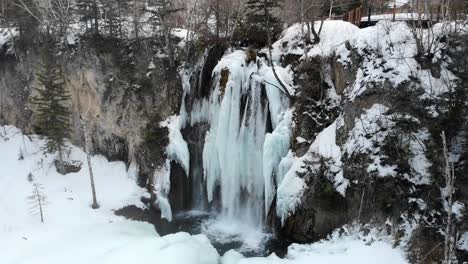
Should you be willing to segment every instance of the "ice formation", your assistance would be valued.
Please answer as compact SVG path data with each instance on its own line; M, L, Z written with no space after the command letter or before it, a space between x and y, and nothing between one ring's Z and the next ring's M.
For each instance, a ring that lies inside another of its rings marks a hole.
M166 149L166 151L168 158L163 166L156 169L153 176L154 184L154 190L156 197L156 204L161 211L161 216L169 221L172 221L172 211L168 197L170 189L170 161L173 160L180 164L187 176L189 175L190 157L188 146L186 141L184 140L180 130L181 128L182 120L180 116L170 116L166 121L161 122L161 126L167 127L169 131L169 143Z
M278 90L280 86L266 62L260 59L249 62L245 51L237 50L224 56L213 70L213 87L209 98L197 98L193 104L190 112L186 114L184 105L182 111L186 125L193 125L199 122L206 122L211 126L205 136L205 141L203 151L203 169L207 190L208 201L220 199L222 217L231 218L238 218L241 214L248 221L256 225L262 225L264 214L264 206L267 211L274 195L273 177L277 174L279 162L287 154L289 147L291 120L291 111L287 111L289 104L288 98ZM291 93L292 73L289 69L276 66L278 74ZM190 94L190 87L185 87L186 94ZM219 198L216 191L219 186Z

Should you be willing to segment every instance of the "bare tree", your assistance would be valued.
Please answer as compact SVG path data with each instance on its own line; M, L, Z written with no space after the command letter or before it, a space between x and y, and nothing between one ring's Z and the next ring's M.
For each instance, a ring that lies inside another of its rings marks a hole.
M275 78L280 85L282 87L278 87L279 91L285 95L290 99L292 99L293 98L289 91L277 74L272 58L272 40L270 27L269 22L270 24L270 14L267 5L267 0L264 0L263 4L263 8L265 13L266 21L266 23L267 43L269 55L268 57L270 66L272 67L272 71L274 75Z
M238 23L242 13L243 13L244 6L244 2L243 0L239 0L238 3L236 16L234 22L230 35L230 43L232 44L233 39L235 31L236 31Z
M88 106L86 111L80 115L80 120L82 127L84 135L84 148L86 155L89 172L90 181L92 194L92 203L91 208L95 209L99 208L99 203L97 202L97 198L95 185L93 169L91 161L91 156L90 152L91 148L91 143L89 130L87 126L87 116L89 112L91 105L91 96L89 96L88 101Z
M171 39L172 26L170 21L171 17L179 12L186 10L184 7L178 5L174 5L174 2L170 0L154 0L155 8L145 7L145 11L151 13L159 21L163 36L165 45L166 52L169 58L170 65L174 66L175 63L174 58L174 48Z
M142 2L139 0L133 0L133 5L132 9L133 13L132 16L133 21L134 33L135 38L139 38L140 22L141 10L143 10Z
M33 183L33 188L32 195L28 196L28 199L31 205L30 210L33 215L39 213L42 224L44 221L44 209L47 204L46 196L43 192L44 189L42 185L38 183Z
M453 195L455 191L455 182L456 178L455 174L454 165L449 159L449 153L446 140L445 132L442 132L441 135L443 147L443 152L445 164L444 173L446 197L442 197L447 200L447 216L445 228L444 253L444 264L451 264L454 256L455 246L455 242L454 225L452 217L453 211Z
M71 19L72 0L32 0L28 1L22 0L14 0L16 5L24 10L40 24L44 26L48 33L50 33L55 36L62 37L64 36L68 27L70 23Z

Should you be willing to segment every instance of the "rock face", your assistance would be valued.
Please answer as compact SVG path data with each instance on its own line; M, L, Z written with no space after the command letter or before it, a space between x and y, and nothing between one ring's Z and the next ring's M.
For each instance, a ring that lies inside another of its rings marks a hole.
M463 80L465 73L459 71L458 62L442 58L438 61L423 57L414 56L422 72L412 73L407 79L397 83L393 80L402 73L393 74L399 66L390 66L384 54L374 58L376 52L346 42L346 60L335 54L324 57L313 57L294 67L298 86L294 117L293 143L292 149L298 157L309 153L311 165L305 165L306 173L297 173L306 183L307 187L302 195L301 202L279 228L284 236L292 240L301 242L318 240L345 224L357 223L368 224L385 230L396 239L396 244L402 243L410 249L411 262L421 262L440 261L443 256L443 249L433 250L428 258L423 259L444 237L433 228L444 222L447 214L443 206L444 198L440 190L444 188L442 147L440 133L445 131L453 153L467 153L456 149L463 148L466 118L460 116L466 109L466 105L462 107L467 86L455 81L439 82L447 68ZM330 163L321 156L308 152L317 135L333 122L337 122L336 144L341 150L340 163ZM466 206L467 196L466 180L463 173L464 159L455 158L455 173L461 177L457 180L456 200ZM437 81L442 87L450 82L454 90L442 92L435 97L427 96L427 78ZM463 40L456 40L453 47L445 46L445 52L459 58L462 44ZM460 233L466 232L467 214L459 216L455 223ZM344 193L337 192L337 176L344 176L347 186ZM447 106L452 97L454 109ZM323 164L316 164L322 158Z
M347 202L340 194L335 191L332 184L322 175L318 175L311 173L305 177L307 178L307 185L312 187L308 188L303 196L303 202L302 206L298 208L292 217L287 218L282 229L282 233L289 238L295 241L302 242L308 242L323 239L335 229L347 223Z
M164 149L167 144L161 139L159 143L154 138L164 138L167 132L157 130L157 124L179 110L182 93L181 81L176 66L170 66L168 58L158 55L161 51L159 44L149 39L132 42L127 42L114 39L98 39L81 39L79 46L71 46L60 51L60 61L63 66L67 89L71 94L72 124L72 143L83 145L83 132L79 119L79 115L85 115L91 135L94 153L102 154L113 160L122 160L128 163L136 162L140 169L141 183L146 185L146 178L153 173L154 167L164 159ZM0 95L2 121L14 125L32 133L32 112L29 98L36 84L34 69L38 66L40 59L40 49L32 47L17 48L15 54L7 53L10 47L6 46L0 49ZM151 144L145 144L149 140Z
M61 162L57 160L56 159L54 163L58 173L65 175L69 173L75 173L80 171L82 167L83 163L79 161L65 162L61 163Z

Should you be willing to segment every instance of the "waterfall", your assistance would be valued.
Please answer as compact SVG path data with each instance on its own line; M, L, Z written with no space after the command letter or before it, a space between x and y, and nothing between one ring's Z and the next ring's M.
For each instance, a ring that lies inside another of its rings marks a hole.
M244 51L238 50L224 56L213 69L210 83L192 80L192 87L184 87L185 94L181 114L187 128L192 129L192 134L199 134L188 141L191 146L190 168L193 185L192 195L199 193L206 194L207 202L218 204L220 216L229 219L240 219L252 226L262 227L267 213L274 196L278 165L289 149L291 115L287 110L290 102L278 89L279 85L274 78L270 67L262 60L247 62L247 56ZM290 70L278 67L286 81L290 86L292 77ZM204 144L189 142L194 138L204 139ZM201 151L195 151L202 146L202 158L195 156ZM202 159L202 166L194 166L194 162L200 162ZM202 90L208 90L205 96L200 96ZM200 175L203 175L203 186L200 185ZM200 76L191 76L199 79L202 73L198 73ZM186 86L190 80L185 79ZM197 196L196 200L204 200ZM202 85L209 87L197 87Z
M229 67L229 79L224 89L219 82L211 96L210 101L211 110L210 115L211 127L206 135L203 153L203 160L204 174L206 178L208 193L208 200L212 201L216 185L219 184L221 191L221 201L222 213L228 218L233 218L241 216L246 217L248 221L257 225L261 224L263 209L263 199L264 183L262 169L262 151L267 123L267 103L262 101L262 85L249 77L258 70L256 64L245 65L245 60L241 53L233 53L231 57L225 58L226 65L220 63L218 67Z

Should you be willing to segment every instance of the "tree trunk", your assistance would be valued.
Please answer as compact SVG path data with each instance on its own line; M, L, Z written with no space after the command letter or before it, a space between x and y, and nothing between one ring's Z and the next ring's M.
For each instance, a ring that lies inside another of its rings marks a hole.
M240 15L242 8L242 0L239 0L238 3L238 8L235 21L234 24L230 37L230 44L232 44L233 39L235 32L237 28L238 20L239 22Z
M40 215L41 221L43 224L44 220L43 213L42 202L42 198L40 194L39 189L37 184L34 184L35 189L36 193L36 198L38 202Z
M264 10L266 17L266 23L267 41L269 55L268 57L270 65L275 78L280 85L281 87L280 91L284 94L292 101L292 97L288 90L279 77L276 72L273 61L272 57L272 53L271 46L272 45L271 34L269 27L269 15L270 17L266 3L267 0L264 0Z
M134 0L133 17L134 28L135 34L135 38L138 38L139 36L139 17L137 9L138 9L138 0Z
M444 252L444 264L450 264L452 259L453 248L454 244L452 216L453 198L455 179L454 169L453 164L450 163L448 149L446 139L445 132L442 132L441 137L442 137L444 160L445 158L445 176L446 186L445 186L447 193L448 197L447 206L447 220L445 229Z
M118 0L118 18L119 16L118 24L119 30L118 28L119 34L120 39L123 39L122 24L122 18L121 1L123 0Z
M215 17L216 21L216 36L219 41L220 25L220 16L219 5L219 1L216 1Z
M94 24L94 34L97 35L99 34L98 17L98 11L97 0L93 0L93 8Z
M90 150L90 146L89 133L83 116L81 119L81 121L84 133L85 146L85 150L87 157L87 165L88 165L90 181L92 193L92 199L93 201L91 206L94 210L95 209L99 208L99 205L97 201L97 198L95 186L94 177L91 160Z
M368 10L368 21L370 26L371 19L371 15L372 9L369 3Z

